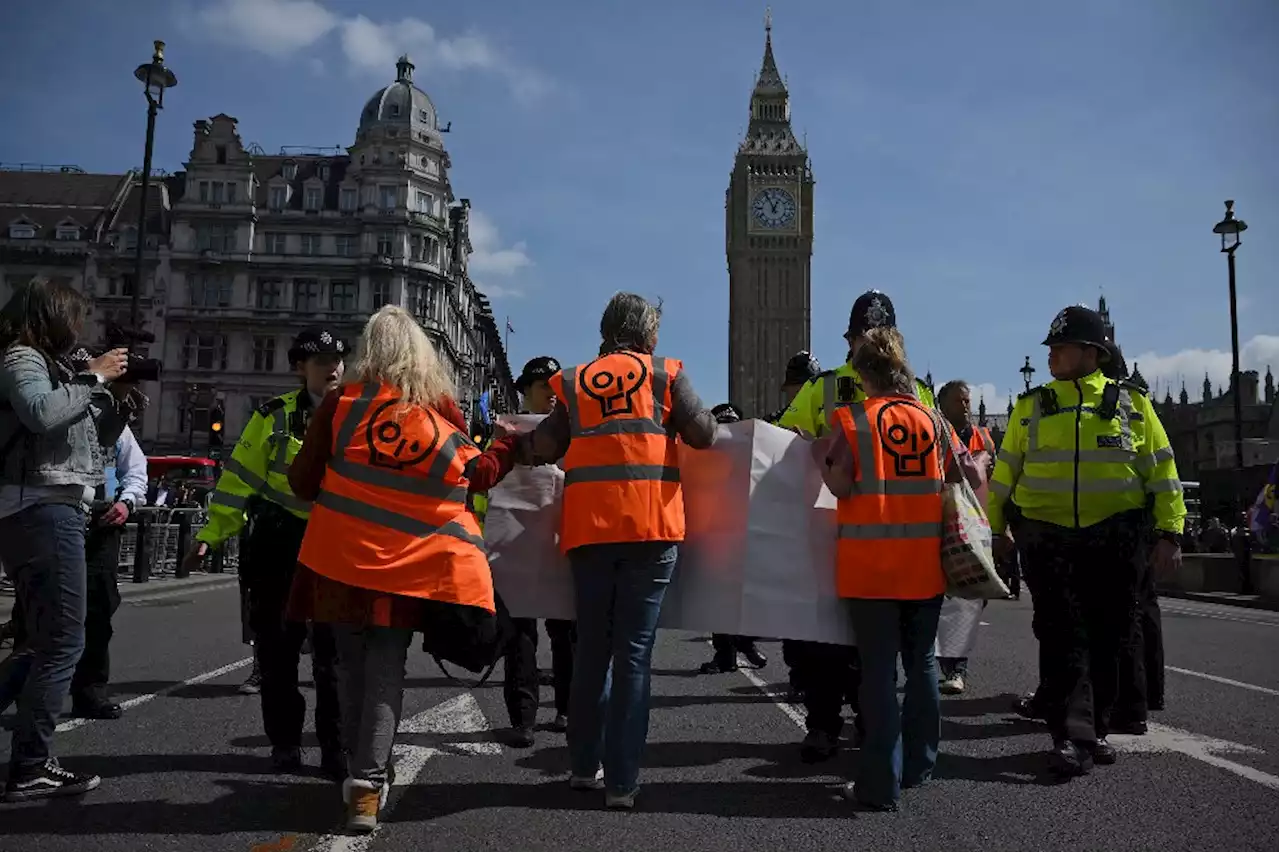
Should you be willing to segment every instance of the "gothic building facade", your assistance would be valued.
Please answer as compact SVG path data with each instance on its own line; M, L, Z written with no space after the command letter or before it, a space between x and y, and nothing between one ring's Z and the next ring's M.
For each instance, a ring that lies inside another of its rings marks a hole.
M153 399L140 436L150 453L203 451L209 408L221 402L230 432L237 433L257 405L297 383L286 359L291 340L303 327L328 325L354 342L368 316L386 303L402 306L418 318L452 373L462 409L474 415L486 391L493 411L515 411L518 403L499 330L489 303L468 277L470 203L455 197L449 178L450 162L434 103L413 81L414 64L401 56L393 83L375 92L361 111L354 145L347 149L283 149L275 156L242 141L235 119L225 114L195 122L193 145L185 171L155 182L149 210L147 269L141 292L144 326L158 337L150 353L165 360L160 386L145 389ZM127 319L133 284L133 239L129 202L136 193L136 176L57 176L45 190L67 196L60 213L6 211L6 186L23 183L0 171L0 212L10 229L0 238L0 260L7 285L44 271L37 262L14 267L12 258L53 242L41 256L74 273L70 280L94 299L96 320ZM85 201L61 188L65 183L82 184ZM27 237L31 225L50 232L47 240ZM79 225L79 241L70 238L72 223ZM27 191L39 209L39 190Z
M729 280L729 399L741 407L747 417L763 417L783 404L781 389L786 361L798 351L810 349L810 267L813 244L813 175L807 151L794 135L790 119L789 93L775 61L771 39L771 25L767 22L763 63L751 96L749 126L737 151L726 195L726 250Z

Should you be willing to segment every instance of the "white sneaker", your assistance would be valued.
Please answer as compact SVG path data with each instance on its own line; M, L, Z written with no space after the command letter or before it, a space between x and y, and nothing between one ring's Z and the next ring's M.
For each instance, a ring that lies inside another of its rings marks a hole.
M963 675L957 674L953 675L940 681L939 686L939 693L946 695L957 695L963 693L965 689L965 680Z
M597 770L594 776L581 776L573 775L570 779L570 787L574 790L585 791L604 790L604 771L602 767Z

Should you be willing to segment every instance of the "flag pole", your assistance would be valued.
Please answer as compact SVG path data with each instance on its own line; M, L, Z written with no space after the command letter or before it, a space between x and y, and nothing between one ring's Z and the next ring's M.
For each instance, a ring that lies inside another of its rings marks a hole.
M504 351L509 359L510 357L509 340L512 328L508 314L505 319Z

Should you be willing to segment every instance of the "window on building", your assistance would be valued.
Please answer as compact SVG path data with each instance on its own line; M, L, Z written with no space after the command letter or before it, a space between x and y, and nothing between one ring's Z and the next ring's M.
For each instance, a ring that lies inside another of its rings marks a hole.
M312 313L320 309L320 282L315 279L294 279L294 311Z
M133 285L135 278L134 273L124 273L117 277L109 278L107 282L107 295L112 296L131 296L133 292Z
M257 307L261 309L278 309L282 307L283 283L280 279L259 279L257 291Z
M318 174L320 180L327 182L330 176L330 168L328 164L323 164L319 167Z
M184 339L182 355L183 369L227 370L226 358L227 344L225 335L210 333L188 333Z
M285 179L291 181L296 179L297 173L297 163L290 161L286 161L283 166L282 172Z
M424 262L433 265L438 265L440 261L440 246L439 242L436 238L428 236L424 240L424 254L423 258Z
M301 234L301 253L304 255L317 255L321 254L321 235L317 234Z
M227 203L232 204L236 202L237 193L236 192L236 184L229 182L225 183L225 195Z
M304 205L305 209L311 211L320 211L323 205L323 190L319 187L308 187L305 192Z
M394 210L397 206L397 188L393 186L379 186L380 209L385 210Z
M377 243L376 254L380 256L392 256L393 240L393 233L389 231L381 231L377 237Z
M435 211L435 203L434 196L430 193L419 191L417 194L417 211L423 213L430 215L434 215Z
M340 195L340 210L348 212L353 211L357 208L358 196L358 191L354 188L342 188Z
M274 336L254 336L253 341L253 371L258 372L270 373L275 371L275 361L277 341Z
M201 251L230 252L234 251L236 246L236 226L232 224L202 224L197 226L196 233L197 250Z
M269 206L271 210L283 210L286 205L288 195L288 191L287 187L276 186L271 188L269 194Z
M218 275L200 275L192 278L190 285L190 306L211 308L220 307L229 307L231 303L232 291L232 282L229 277Z
M211 187L212 191L212 201L215 203L223 203L225 196L224 184L221 182L214 182Z
M56 231L56 239L62 241L78 241L81 237L80 227L72 225L59 225Z
M9 237L13 239L33 239L36 235L36 230L34 226L26 223L18 223L9 225Z
M410 234L410 259L416 261L420 260L422 256L422 245L423 239L421 235L417 234Z
M351 257L357 255L357 236L348 234L340 234L335 236L335 251L338 256L347 257Z
M332 281L330 285L330 302L329 309L335 312L354 313L356 309L357 289L355 282L349 281Z
M420 110L419 115L419 120L425 123L429 122L429 114L427 110Z
M398 117L400 114L400 106L397 104L390 104L389 107L391 117Z
M226 164L227 160L227 147L224 145L218 145L215 149L215 159L217 164Z
M271 254L281 255L286 253L286 234L275 232L266 232L264 235L264 253Z
M406 292L406 310L412 315L416 317L420 316L421 305L420 300L420 287L417 283L411 282L406 282L405 286Z
M372 282L372 302L371 309L375 311L385 305L390 304L392 300L391 293L391 281L387 279L374 279Z
M202 203L211 201L210 189L210 185L208 181L200 181L198 185L199 189L199 199Z

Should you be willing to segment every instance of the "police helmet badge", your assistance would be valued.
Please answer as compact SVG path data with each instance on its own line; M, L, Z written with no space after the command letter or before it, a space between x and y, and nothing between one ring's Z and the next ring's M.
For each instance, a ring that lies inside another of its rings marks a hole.
M320 339L321 343L326 345L330 345L333 341L332 337L328 331L321 332Z
M887 324L889 319L889 315L880 297L877 295L872 297L864 315L865 325L869 328L878 328Z
M1067 309L1063 308L1056 316L1052 322L1049 331L1049 337L1055 337L1061 335L1065 330L1067 322Z

